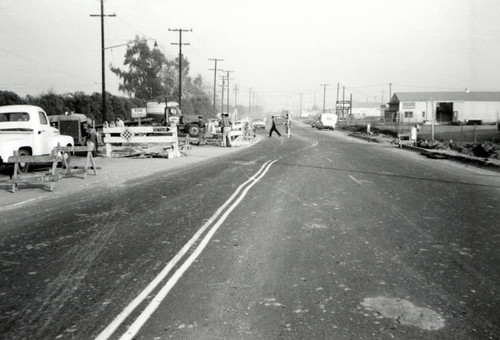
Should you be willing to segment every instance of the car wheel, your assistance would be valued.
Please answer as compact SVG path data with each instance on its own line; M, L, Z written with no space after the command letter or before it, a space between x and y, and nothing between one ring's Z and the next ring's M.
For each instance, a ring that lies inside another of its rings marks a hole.
M30 163L19 163L19 171L22 173L26 173L28 172L29 164ZM18 152L18 156L31 156L31 154L30 150L26 149L19 149Z
M200 129L198 125L196 124L191 124L193 125L189 125L187 133L192 137L198 137L200 132Z

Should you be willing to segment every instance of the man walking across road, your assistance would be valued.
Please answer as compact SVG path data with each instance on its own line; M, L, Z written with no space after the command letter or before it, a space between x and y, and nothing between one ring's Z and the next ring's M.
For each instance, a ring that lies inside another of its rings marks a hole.
M276 117L272 116L272 125L269 133L269 137L271 137L274 130L278 135L280 136L278 137L281 137L281 133L277 130L276 125L275 118Z

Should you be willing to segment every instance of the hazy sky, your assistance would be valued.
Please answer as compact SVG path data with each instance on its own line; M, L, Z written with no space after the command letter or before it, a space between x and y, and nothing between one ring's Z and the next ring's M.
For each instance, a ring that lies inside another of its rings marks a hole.
M389 83L392 83L392 93L400 91L460 91L466 88L478 91L500 91L500 0L307 0L105 0L105 14L117 14L105 20L105 46L124 44L136 36L150 38L152 48L155 38L163 52L171 58L177 55L179 34L168 29L193 29L183 34L183 54L191 62L191 74L201 74L209 87L213 87L213 63L209 58L225 59L217 66L231 71L231 85L239 84L238 104L248 105L250 87L254 89L257 103L274 109L299 107L301 92L304 108L315 102L321 108L323 100L323 84L327 84L326 107L332 107L336 99L337 83L345 87L346 98L351 92L355 101L389 100ZM88 93L101 91L100 19L89 14L100 14L100 0L0 0L2 7L0 15L0 90L10 90L22 95L36 95L52 90L58 93L81 91ZM126 46L106 50L106 63L121 66ZM118 79L108 70L106 76L106 89L118 95Z

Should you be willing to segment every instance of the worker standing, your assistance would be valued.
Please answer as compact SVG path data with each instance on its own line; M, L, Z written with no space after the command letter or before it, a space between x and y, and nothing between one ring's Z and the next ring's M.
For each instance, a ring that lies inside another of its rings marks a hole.
M291 137L291 119L289 115L290 114L286 114L285 119L285 128L288 139L289 138Z
M413 146L416 146L417 142L417 137L418 129L417 125L416 125L411 128L410 137L410 141Z
M231 146L230 144L229 133L231 129L231 123L228 114L223 114L221 120L222 138L222 142L221 147Z
M199 134L199 145L206 145L206 137L205 139L206 133L206 124L202 116L198 116Z

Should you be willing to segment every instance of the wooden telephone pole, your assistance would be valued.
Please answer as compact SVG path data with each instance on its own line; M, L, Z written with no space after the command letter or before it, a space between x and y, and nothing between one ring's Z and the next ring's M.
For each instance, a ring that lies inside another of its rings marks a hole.
M106 101L105 80L105 52L104 29L104 17L116 17L116 14L108 15L104 15L104 3L103 5L104 0L101 0L101 14L94 14L89 16L94 17L101 17L101 58L102 88L102 113L103 125L106 120Z
M179 45L179 86L178 84L179 89L178 100L179 108L181 108L182 90L182 45L191 45L188 43L182 43L182 32L192 32L192 29L169 29L169 31L172 31L179 32L179 43L170 43L173 45Z

